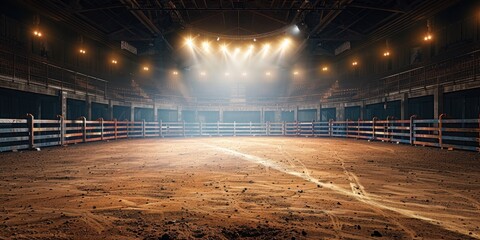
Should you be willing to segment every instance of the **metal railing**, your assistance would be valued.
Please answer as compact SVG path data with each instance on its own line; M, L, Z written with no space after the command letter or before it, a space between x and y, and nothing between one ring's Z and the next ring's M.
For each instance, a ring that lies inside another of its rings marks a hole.
M93 121L87 121L85 117L75 120L66 120L60 116L58 120L48 120L36 119L29 113L25 119L0 119L0 151L12 151L62 145L129 138L168 137L235 136L281 136L314 137L333 137L362 139L434 147L475 151L480 151L480 119L446 119L444 113L437 119L416 119L414 115L408 120L394 120L390 118L383 120L374 119L366 121L362 120L354 121L305 122L227 123L218 122L214 123L164 122L126 121L107 121L100 119Z

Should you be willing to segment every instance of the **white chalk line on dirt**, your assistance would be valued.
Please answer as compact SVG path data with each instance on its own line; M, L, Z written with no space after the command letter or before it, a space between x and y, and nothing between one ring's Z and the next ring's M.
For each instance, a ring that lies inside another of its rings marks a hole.
M244 159L251 162L258 163L264 166L301 178L305 180L319 185L325 188L329 189L346 196L352 197L363 203L379 208L389 210L404 215L404 216L417 219L422 220L441 227L445 229L463 234L470 237L480 239L479 235L465 228L461 225L452 222L444 223L440 220L435 219L421 215L414 211L399 208L386 205L369 197L370 196L356 194L350 191L330 183L322 182L312 177L307 173L302 173L289 169L288 166L283 166L268 159L244 153L231 149L209 144L204 144L209 147L221 152L229 154L236 157ZM451 215L451 217L457 219L464 218L464 216L457 216Z

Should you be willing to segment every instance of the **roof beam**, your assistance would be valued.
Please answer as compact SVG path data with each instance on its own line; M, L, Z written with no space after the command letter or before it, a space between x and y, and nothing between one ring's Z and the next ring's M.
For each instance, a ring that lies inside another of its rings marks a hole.
M346 6L350 8L355 8L366 9L382 11L398 13L405 13L405 11L397 9L387 8L376 7L363 5L350 4L350 5Z

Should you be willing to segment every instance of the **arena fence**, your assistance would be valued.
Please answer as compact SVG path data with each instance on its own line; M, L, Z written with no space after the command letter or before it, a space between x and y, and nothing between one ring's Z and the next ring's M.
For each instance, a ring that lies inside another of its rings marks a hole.
M447 119L443 114L437 119L416 119L414 115L408 120L396 120L389 118L382 120L377 119L352 121L306 122L226 123L219 122L215 123L163 122L127 121L107 121L100 119L93 121L88 121L85 117L75 120L67 120L60 116L58 120L48 120L36 119L29 113L25 119L0 119L0 152L27 149L37 149L43 147L129 138L164 137L234 136L286 136L309 137L330 137L363 139L371 141L378 141L444 148L474 151L480 151L480 119Z

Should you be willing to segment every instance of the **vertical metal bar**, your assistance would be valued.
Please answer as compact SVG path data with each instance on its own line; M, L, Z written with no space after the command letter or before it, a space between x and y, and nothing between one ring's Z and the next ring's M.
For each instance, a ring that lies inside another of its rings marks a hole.
M86 119L87 118L83 116L81 117L82 121L82 134L84 144L86 142L87 142L86 128L87 126Z
M311 135L314 136L314 121L312 121L311 124Z
M442 150L443 148L443 138L442 133L443 121L442 121L443 119L446 115L442 113L443 114L440 114L438 121L438 138L439 146Z
M46 67L46 74L45 85L47 89L48 87L49 71L48 64L46 64L44 63Z
M65 121L63 116L61 115L56 116L59 118L59 122L60 136L60 145L63 146L65 145Z
M142 123L142 136L144 139L146 134L145 129L146 131L145 125L145 121L143 118Z
M333 133L333 121L331 118L328 123L328 129L329 129L328 131L329 137L332 137Z
M236 136L236 121L234 121L233 124L233 136Z
M349 136L349 119L346 119L346 125L345 123L346 128L345 135L346 133L345 137L348 138Z
M357 124L358 122L357 127L357 140L360 136L360 124L361 120L360 119L356 120L358 121Z
M117 140L118 131L117 126L117 119L114 119L114 139Z
M251 120L249 124L251 124L249 126L249 131L251 136L252 134L252 123Z
M104 119L102 118L98 119L100 120L100 128L101 132L100 130L101 136L101 141L105 140L104 139Z
M267 136L271 135L270 134L270 123L268 120L265 124L265 131Z
M283 121L282 128L282 133L285 137L286 133L286 123L287 122Z
M410 118L410 145L414 145L415 139L415 128L414 130L415 126L414 120L416 117L416 115L412 115Z
M185 119L183 122L183 137L187 136L186 135L186 128Z
M372 121L372 140L375 140L376 138L376 123L377 117L374 117Z
M159 122L159 131L160 137L163 137L163 123L161 119Z
M30 149L34 149L34 134L35 136L34 129L34 116L31 114L27 114L27 121L29 137L29 147Z
M199 122L199 131L201 137L203 134L203 129L202 122Z
M217 121L217 136L220 136L219 123L219 121Z

